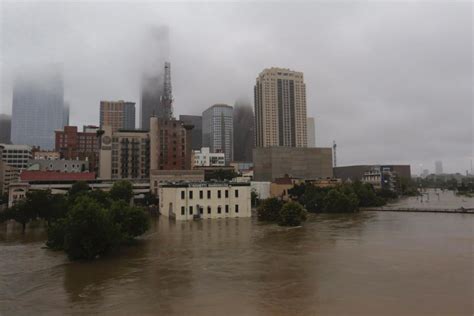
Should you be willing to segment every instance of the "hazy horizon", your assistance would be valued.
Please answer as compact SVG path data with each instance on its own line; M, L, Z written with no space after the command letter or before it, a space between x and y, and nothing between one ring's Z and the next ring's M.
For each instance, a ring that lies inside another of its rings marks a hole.
M27 64L62 63L64 73L65 99L70 105L70 124L79 126L99 123L99 104L101 100L123 100L135 102L137 117L140 112L140 84L143 73L159 65L164 58L171 62L175 118L182 114L199 115L208 107L217 103L234 104L237 99L245 99L253 108L253 87L257 76L264 68L281 67L304 72L306 86L308 115L316 119L316 146L329 147L336 139L338 165L382 163L398 163L411 164L412 174L419 174L423 168L434 172L434 162L441 159L445 172L466 172L473 157L474 136L472 44L472 2L410 2L366 1L302 3L282 2L201 3L119 2L106 1L65 3L50 1L30 1L18 2L2 0L0 8L1 26L0 76L1 84L0 113L11 114L12 83L17 72ZM165 26L169 32L169 47L156 46L153 31Z

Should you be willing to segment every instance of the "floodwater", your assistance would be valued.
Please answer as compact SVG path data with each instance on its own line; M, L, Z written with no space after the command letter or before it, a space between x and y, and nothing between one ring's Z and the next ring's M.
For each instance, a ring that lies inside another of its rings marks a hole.
M405 208L428 209L439 209L450 210L462 208L474 208L474 198L458 195L456 195L454 191L437 189L428 189L424 191L422 196L420 196L403 198L394 203L392 203L383 208Z
M207 220L196 222L171 222L164 218L154 221L151 229L137 245L126 248L117 253L93 262L69 262L62 253L43 249L44 233L41 228L30 228L23 237L18 226L0 226L0 315L72 314L145 315L417 315L473 315L473 268L474 216L470 214L403 213L389 212L363 212L351 215L313 215L302 227L289 229L267 224L260 224L254 219Z

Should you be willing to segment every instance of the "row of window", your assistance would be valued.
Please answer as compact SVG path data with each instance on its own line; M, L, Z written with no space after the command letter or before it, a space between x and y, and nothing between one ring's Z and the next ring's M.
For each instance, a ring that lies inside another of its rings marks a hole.
M207 190L207 199L211 199L212 197L212 192L211 190ZM205 191L201 190L199 192L199 199L204 199L204 192ZM181 199L185 199L186 197L185 190L181 191ZM217 198L222 198L222 190L218 190L217 193ZM229 197L229 190L224 190L225 199ZM234 190L234 195L237 199L239 196L239 192L236 188L236 190ZM193 191L189 191L189 199L193 199Z
M187 207L183 206L181 208L181 215L186 215L186 208ZM208 206L207 209L207 214L212 214L212 210L211 206ZM223 207L219 206L217 208L217 214L221 214L222 212L222 208ZM193 206L189 206L189 215L193 215ZM234 209L235 211L235 213L239 213L239 205L236 204ZM225 205L225 213L229 213L229 205ZM199 214L203 214L204 212L203 208L202 207L198 209L199 213Z

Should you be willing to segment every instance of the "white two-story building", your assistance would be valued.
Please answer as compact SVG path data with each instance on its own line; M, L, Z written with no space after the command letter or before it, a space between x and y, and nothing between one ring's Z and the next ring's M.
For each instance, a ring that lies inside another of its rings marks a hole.
M251 217L251 190L250 183L224 182L179 182L177 183L169 183L160 185L160 200L159 207L161 215L179 220L189 220L197 218L208 219L238 217Z

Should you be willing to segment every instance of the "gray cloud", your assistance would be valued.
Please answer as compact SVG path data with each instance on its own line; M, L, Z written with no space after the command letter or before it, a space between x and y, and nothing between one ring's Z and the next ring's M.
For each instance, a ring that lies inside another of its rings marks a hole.
M274 66L286 67L304 72L307 86L308 115L316 117L317 145L329 146L334 138L338 143L338 164L393 162L411 163L415 172L420 172L421 166L433 170L434 160L443 160L446 171L465 171L473 154L473 127L472 2L392 2L379 1L296 3L291 2L194 3L76 2L72 3L3 1L1 7L1 97L0 112L11 113L11 83L18 68L26 64L46 62L63 62L65 78L65 98L71 103L71 124L98 123L98 102L103 99L124 99L139 102L139 89L142 72L162 58L150 38L150 31L164 25L169 28L170 46L162 55L170 54L176 114L198 114L214 103L234 104L235 100L242 97L252 100L255 78L263 68Z

